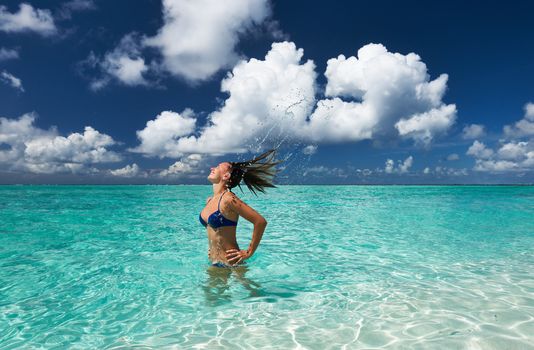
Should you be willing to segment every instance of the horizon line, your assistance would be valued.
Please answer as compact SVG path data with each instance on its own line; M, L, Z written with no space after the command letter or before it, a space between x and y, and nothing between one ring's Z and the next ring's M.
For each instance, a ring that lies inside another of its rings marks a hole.
M277 187L286 186L534 186L534 183L404 183L394 184L378 183L356 184L330 184L326 183L324 184L316 183L314 184L276 184ZM125 183L103 183L99 184L83 183L76 184L76 183L56 183L19 184L0 183L0 186L212 186L208 184L167 184L145 183L133 183L129 184Z

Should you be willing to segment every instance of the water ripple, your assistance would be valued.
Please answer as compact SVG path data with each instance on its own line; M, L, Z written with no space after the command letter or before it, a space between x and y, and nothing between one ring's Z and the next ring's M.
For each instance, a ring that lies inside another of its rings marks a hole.
M0 186L0 349L35 348L110 349L182 349L186 348L241 349L299 348L304 349L454 349L534 349L534 204L533 187L363 186L281 186L258 198L240 194L242 198L270 221L257 254L250 259L247 270L209 269L206 259L206 235L197 218L211 187L205 186ZM238 241L245 246L251 236L252 224L240 219Z

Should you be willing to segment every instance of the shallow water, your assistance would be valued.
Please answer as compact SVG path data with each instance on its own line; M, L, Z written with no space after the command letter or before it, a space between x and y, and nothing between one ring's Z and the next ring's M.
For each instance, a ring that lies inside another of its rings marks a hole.
M247 193L235 192L270 222L256 255L249 260L246 271L208 268L206 234L197 217L211 191L211 186L0 186L0 349L64 348L81 349L221 348L396 349L534 349L534 187L466 186L280 186L257 198ZM238 240L243 248L247 247L253 226L241 217L238 227Z

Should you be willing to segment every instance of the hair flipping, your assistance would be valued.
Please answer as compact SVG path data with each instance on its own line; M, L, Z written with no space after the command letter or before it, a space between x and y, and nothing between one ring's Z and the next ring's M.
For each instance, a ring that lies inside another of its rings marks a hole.
M243 191L240 184L241 180L243 180L249 190L257 196L256 190L265 193L264 187L270 187L277 188L272 182L272 179L277 173L276 165L283 161L272 161L276 150L272 149L251 160L243 162L230 162L232 167L231 172L231 176L227 184L228 190L237 186ZM266 157L268 159L264 162L260 163L259 160L265 159Z

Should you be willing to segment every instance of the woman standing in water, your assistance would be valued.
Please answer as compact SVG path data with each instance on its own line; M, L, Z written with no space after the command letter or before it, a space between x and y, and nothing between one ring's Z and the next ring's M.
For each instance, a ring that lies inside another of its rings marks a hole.
M272 149L249 161L241 162L223 162L212 168L208 179L213 185L213 196L207 199L205 208L200 212L199 219L201 223L207 230L209 246L208 255L213 267L229 267L241 264L253 255L259 244L267 224L265 218L237 197L230 189L239 186L241 190L240 183L242 179L249 189L256 195L256 190L265 193L264 187L277 187L272 182L272 178L276 173L275 166L282 161L272 162L275 150ZM237 221L240 216L254 224L254 229L249 247L245 250L240 249L236 239L236 231ZM270 156L268 161L261 163L259 161Z

